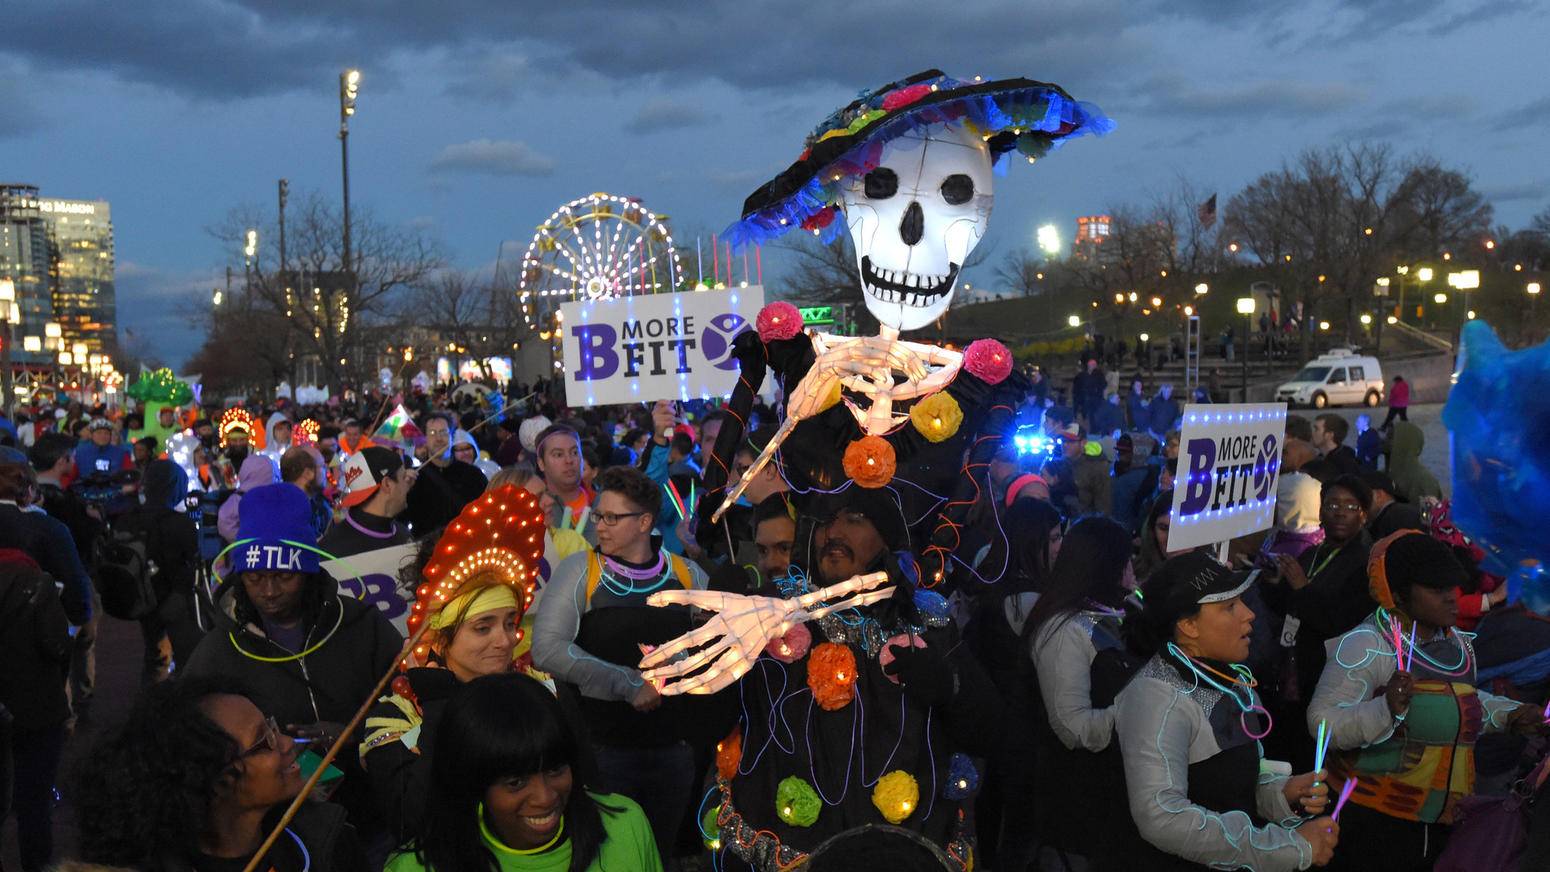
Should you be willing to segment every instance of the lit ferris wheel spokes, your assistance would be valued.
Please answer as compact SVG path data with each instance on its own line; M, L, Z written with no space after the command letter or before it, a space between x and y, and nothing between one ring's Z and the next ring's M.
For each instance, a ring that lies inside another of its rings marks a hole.
M660 216L645 208L638 199L595 193L562 205L537 229L523 257L518 291L525 321L532 329L544 326L561 303L577 299L598 299L676 290L682 274L670 232Z

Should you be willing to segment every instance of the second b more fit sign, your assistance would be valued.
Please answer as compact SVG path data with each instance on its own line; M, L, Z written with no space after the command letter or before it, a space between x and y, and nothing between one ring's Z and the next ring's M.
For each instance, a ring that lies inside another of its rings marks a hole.
M563 361L567 404L587 406L672 399L682 401L728 397L738 378L738 364L732 353L732 339L751 328L765 300L762 286L726 290L628 296L602 300L569 302L563 305Z
M1179 454L1167 550L1171 552L1220 543L1272 527L1286 415L1285 404L1188 405L1183 413Z

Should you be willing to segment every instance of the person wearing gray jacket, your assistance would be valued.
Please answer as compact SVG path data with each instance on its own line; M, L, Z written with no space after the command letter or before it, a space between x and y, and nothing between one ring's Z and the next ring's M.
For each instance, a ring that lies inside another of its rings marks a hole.
M1132 649L1153 655L1116 699L1115 725L1121 747L1130 812L1144 842L1124 868L1156 870L1248 868L1257 872L1288 872L1328 864L1338 841L1338 825L1324 813L1330 801L1323 771L1292 776L1288 764L1264 760L1258 740L1270 732L1271 719L1254 689L1256 682L1241 661L1247 658L1254 615L1241 599L1255 575L1234 572L1204 554L1190 553L1170 559L1142 586L1142 612L1130 623Z

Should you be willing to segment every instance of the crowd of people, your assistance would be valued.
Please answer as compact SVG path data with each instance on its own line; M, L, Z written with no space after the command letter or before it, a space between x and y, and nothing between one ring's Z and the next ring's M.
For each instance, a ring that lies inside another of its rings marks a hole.
M0 432L0 612L13 662L0 679L21 868L35 872L67 858L97 866L211 872L745 869L831 868L870 869L1431 869L1447 853L1458 810L1479 792L1504 792L1544 749L1546 687L1502 670L1523 653L1492 633L1525 616L1452 520L1437 477L1421 463L1422 431L1407 420L1288 415L1272 529L1231 543L1229 557L1169 546L1183 398L1135 379L1125 392L1089 358L1066 396L1040 375L984 469L944 579L932 585L920 569L926 534L887 488L798 489L776 462L761 467L729 507L718 483L745 479L780 424L777 408L759 399L745 416L704 402L571 409L524 387L503 405L435 393L400 398L414 426L381 428L390 401L242 409L37 407ZM65 748L93 708L97 627L105 617L139 623L145 684L128 715L60 772ZM730 640L679 653L669 674L738 680L683 694L640 669L642 656L703 629L731 628L740 608L768 610L781 635L749 661ZM513 549L529 499L542 535L536 590L473 559L442 589L437 555ZM339 564L403 545L412 549L386 604ZM887 595L826 612L834 586L880 572ZM69 852L53 845L56 785L78 828ZM718 595L714 611L664 596ZM287 809L321 767L307 803Z

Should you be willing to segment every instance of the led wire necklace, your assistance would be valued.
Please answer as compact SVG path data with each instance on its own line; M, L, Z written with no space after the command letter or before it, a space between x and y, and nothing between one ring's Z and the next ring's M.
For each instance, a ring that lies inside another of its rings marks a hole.
M1230 676L1204 663L1199 663L1180 649L1174 642L1168 642L1167 647L1168 652L1189 668L1199 681L1203 681L1235 702L1240 709L1240 724L1246 736L1257 741L1269 735L1273 725L1273 719L1266 708L1254 701L1253 688L1257 686L1257 681L1247 667L1240 664L1232 664L1231 668L1239 677ZM1265 727L1263 731L1257 732L1249 728L1246 716L1251 712L1257 712L1265 718ZM1229 685L1223 685L1201 670L1206 670L1229 681ZM1248 698L1246 703L1231 684L1243 688L1243 694Z

